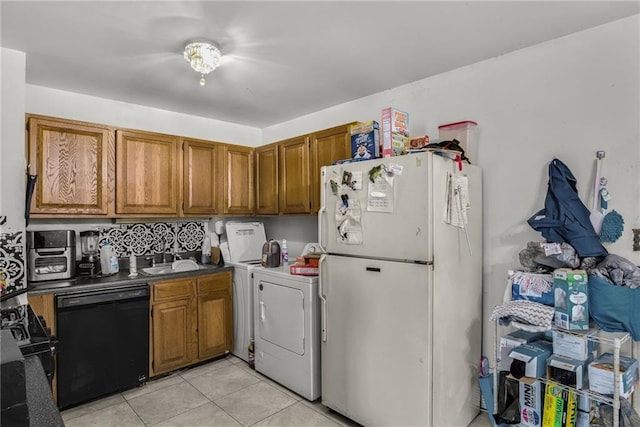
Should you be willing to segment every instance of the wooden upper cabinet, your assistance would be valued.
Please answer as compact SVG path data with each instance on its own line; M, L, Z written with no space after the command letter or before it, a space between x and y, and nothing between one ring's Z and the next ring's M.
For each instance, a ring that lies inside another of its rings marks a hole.
M187 215L191 214L206 215L220 215L222 212L224 165L223 153L224 149L223 145L213 142L188 139L183 139L183 213Z
M224 175L224 202L223 213L235 215L253 215L255 210L254 183L254 172L253 155L254 149L250 147L224 144L224 160L225 164Z
M256 214L278 214L278 144L275 143L255 148L256 164Z
M117 178L116 189L116 214L154 214L177 215L177 208L178 190L177 186L178 146L178 138L171 136L138 131L118 130L116 142L117 159L116 164Z
M317 213L320 207L320 167L332 165L335 161L345 159L352 157L351 152L350 124L343 125L317 132L311 135L310 151L311 159L310 163L311 175L311 213Z
M114 153L114 131L109 127L76 121L55 119L38 116L28 116L28 151L29 173L37 176L36 186L32 199L30 210L31 214L80 215L107 215L113 211L113 205L108 205L112 198L109 191L113 189Z
M299 213L310 213L310 187L309 164L309 136L305 135L280 142L279 147L278 159L279 163L279 205L280 213L288 214Z

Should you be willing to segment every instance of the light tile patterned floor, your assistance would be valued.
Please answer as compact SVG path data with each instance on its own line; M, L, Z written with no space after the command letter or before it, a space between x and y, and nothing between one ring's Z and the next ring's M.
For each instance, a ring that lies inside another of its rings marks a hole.
M194 368L181 371L160 379L152 381L143 386L61 412L66 427L104 426L131 427L157 426L162 427L176 426L193 427L215 426L220 427L259 426L289 427L316 427L359 426L352 421L326 408L318 401L310 402L276 383L252 369L242 360L233 356ZM480 414L471 427L490 427L486 414Z

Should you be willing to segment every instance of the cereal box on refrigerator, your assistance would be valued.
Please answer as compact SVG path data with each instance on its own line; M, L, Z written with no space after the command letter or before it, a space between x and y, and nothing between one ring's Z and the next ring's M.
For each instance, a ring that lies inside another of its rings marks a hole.
M386 108L382 110L382 157L388 157L405 153L409 148L409 132L408 127L409 121L409 117L408 113L394 108Z
M350 128L352 155L352 159L357 160L366 160L380 157L379 123L375 121L355 123Z

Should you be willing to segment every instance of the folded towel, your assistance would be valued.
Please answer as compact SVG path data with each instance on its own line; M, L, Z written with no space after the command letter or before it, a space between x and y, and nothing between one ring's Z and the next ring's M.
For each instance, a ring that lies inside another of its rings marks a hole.
M535 302L524 300L516 300L514 301L509 301L503 304L496 306L493 311L490 318L493 321L499 318L502 324L505 319L507 324L513 320L537 326L550 327L554 316L555 308Z

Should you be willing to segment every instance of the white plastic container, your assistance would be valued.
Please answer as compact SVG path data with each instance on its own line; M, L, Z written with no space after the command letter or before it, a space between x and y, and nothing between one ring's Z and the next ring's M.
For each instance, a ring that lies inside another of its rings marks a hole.
M135 255L131 254L129 258L129 269L130 273L129 276L131 277L135 277L138 275L137 268L137 260Z
M114 251L112 246L108 242L100 249L100 257L102 274L103 276L112 275L118 273L119 269L118 258Z
M438 126L440 141L446 141L455 139L459 141L461 146L464 151L466 156L470 159L470 162L476 164L478 156L477 129L478 124L473 121L462 121Z

